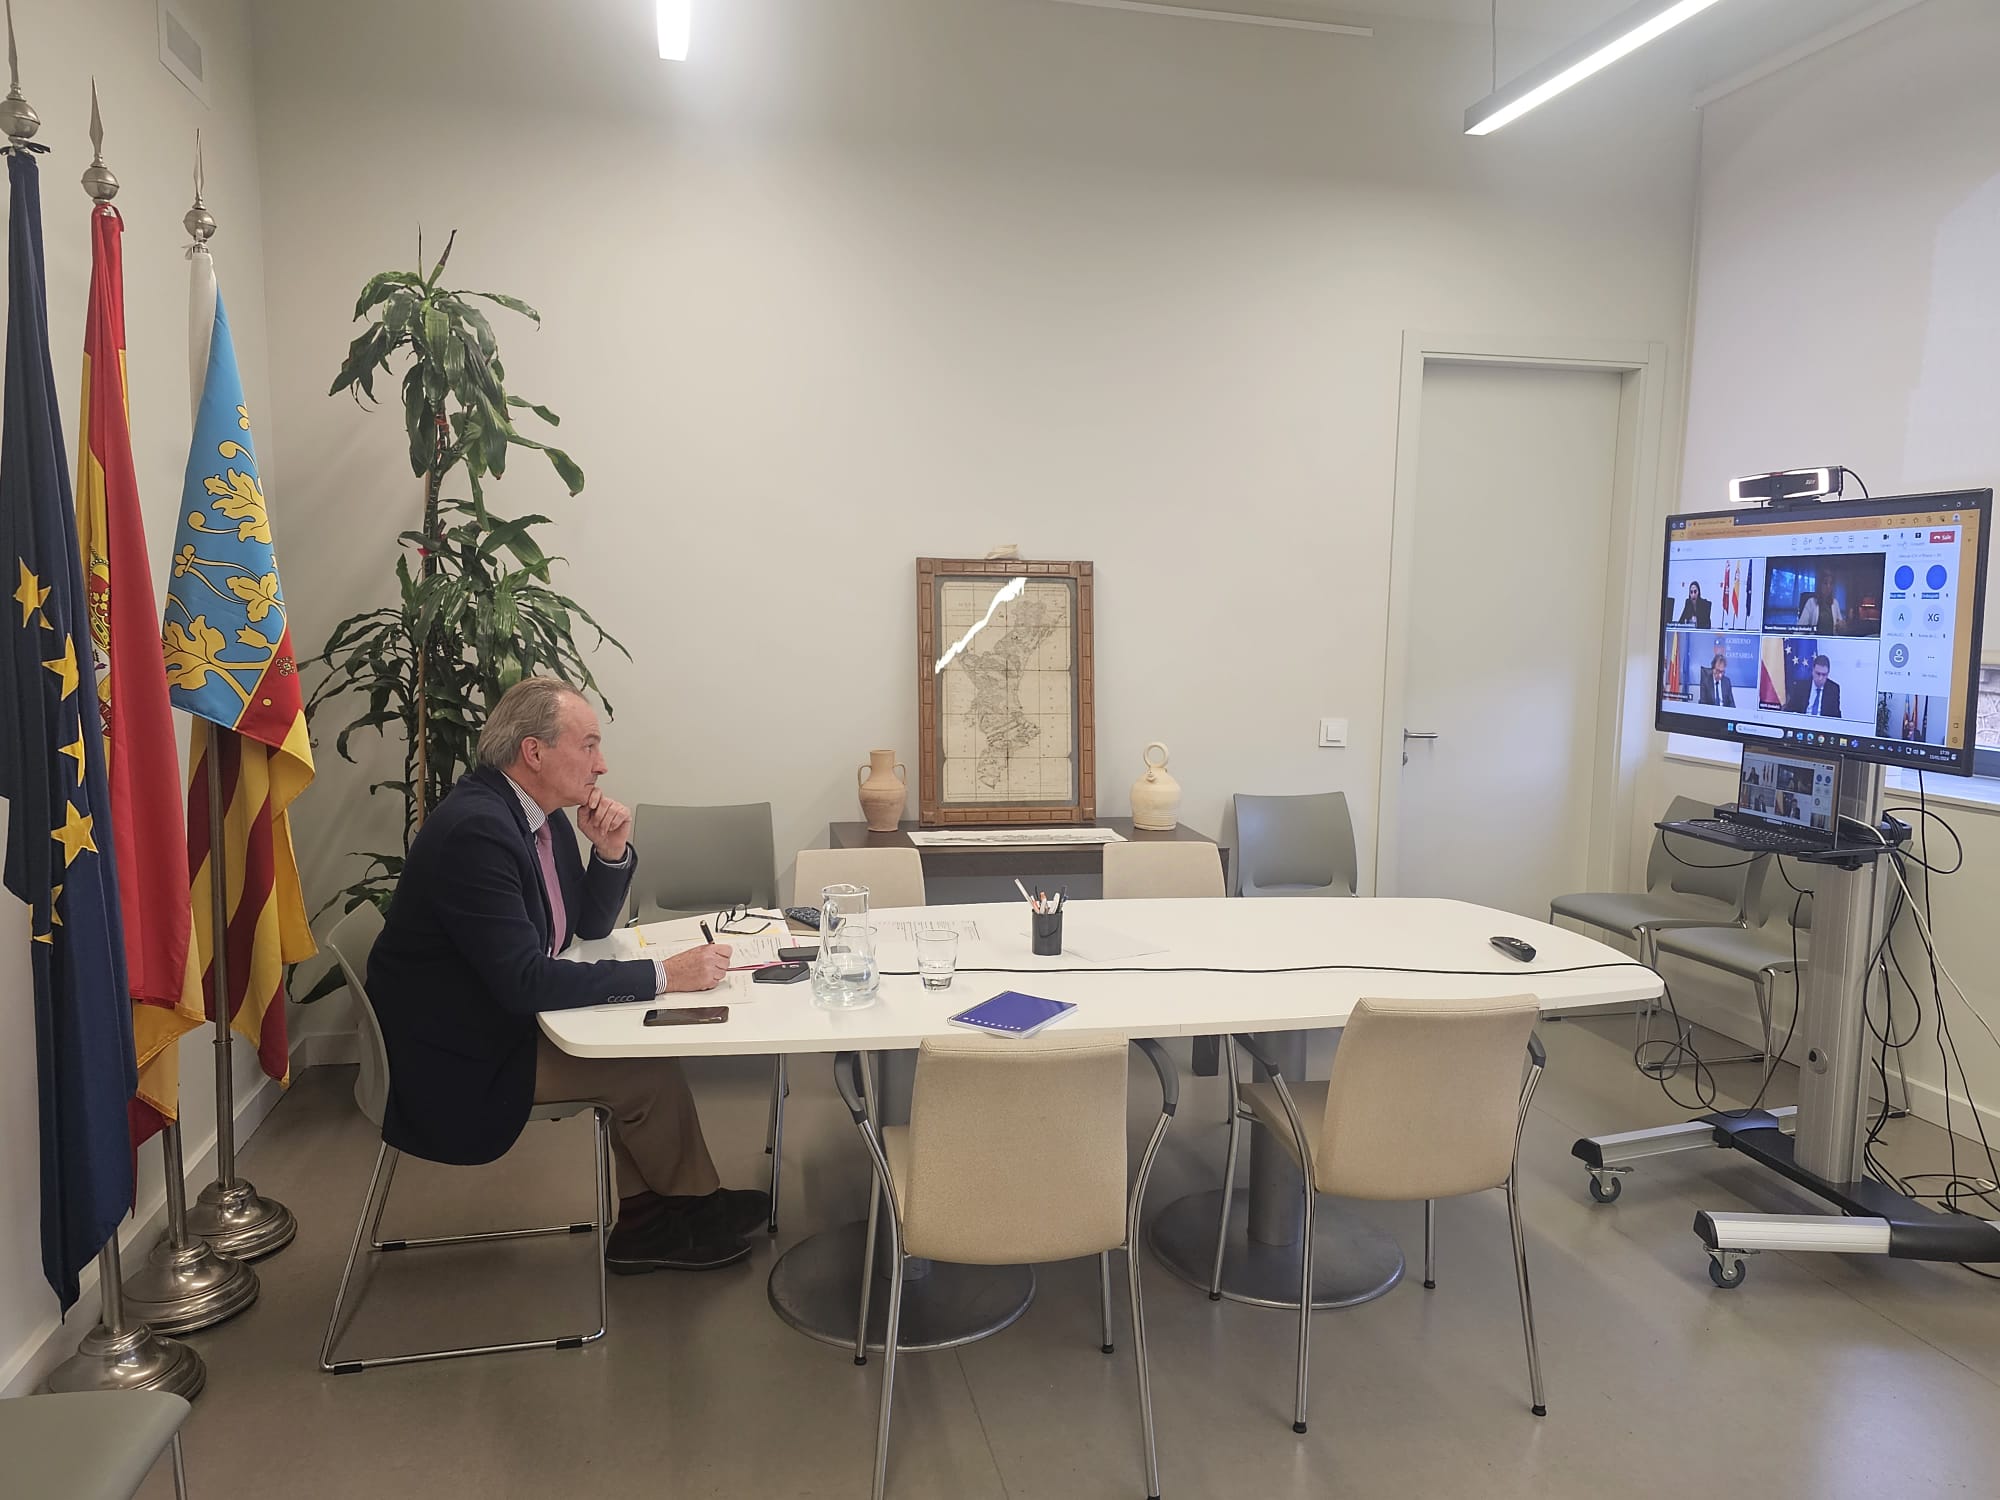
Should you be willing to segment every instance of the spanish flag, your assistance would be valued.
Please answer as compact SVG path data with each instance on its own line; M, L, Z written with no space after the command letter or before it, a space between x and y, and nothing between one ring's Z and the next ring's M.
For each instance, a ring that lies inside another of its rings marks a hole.
M122 218L108 202L91 210L93 265L84 342L82 427L77 474L77 521L118 866L127 977L132 1002L138 1085L129 1112L134 1148L178 1116L178 1040L204 1020L199 970L191 962L186 838L180 821L173 723L155 624L157 613L131 451L122 276Z
M283 967L315 954L291 841L287 808L315 776L297 668L241 379L209 254L200 248L191 256L191 373L198 398L163 630L171 702L192 714L187 837L195 945L210 1016L216 1005L210 855L220 852L226 879L226 929L222 936L232 1028L255 1045L265 1074L281 1080L289 1075ZM209 756L221 767L224 847L211 851Z

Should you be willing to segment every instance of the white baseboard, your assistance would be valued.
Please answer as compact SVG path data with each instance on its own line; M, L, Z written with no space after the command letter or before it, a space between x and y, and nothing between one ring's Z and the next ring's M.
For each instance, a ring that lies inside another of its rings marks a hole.
M359 1063L359 1039L357 1031L313 1033L300 1037L291 1054L291 1059L294 1076L308 1068Z
M31 1394L97 1324L97 1268L95 1260L80 1275L82 1294L66 1321L52 1317L15 1349L0 1354L0 1398ZM127 1267L138 1265L165 1230L165 1185L160 1182L143 1195L119 1232L120 1253ZM283 1094L280 1084L256 1072L257 1086L235 1101L235 1130L239 1149L255 1134ZM217 1136L212 1128L203 1140L182 1142L191 1194L215 1178ZM298 1051L293 1052L294 1075L306 1065ZM330 1044L339 1040L336 1036L323 1039ZM303 1043L322 1040L307 1037Z

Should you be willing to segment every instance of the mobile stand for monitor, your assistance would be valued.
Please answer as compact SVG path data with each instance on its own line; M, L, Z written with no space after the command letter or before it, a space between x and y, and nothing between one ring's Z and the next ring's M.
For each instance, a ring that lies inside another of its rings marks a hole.
M1897 843L1885 834L1879 847L1845 846L1795 857L1826 866L1815 886L1811 957L1801 995L1798 1025L1805 1047L1798 1106L1712 1113L1685 1124L1581 1139L1571 1151L1590 1171L1590 1196L1599 1203L1615 1202L1634 1163L1650 1158L1711 1147L1739 1152L1832 1205L1837 1216L1697 1211L1693 1230L1708 1250L1710 1279L1722 1289L1739 1287L1748 1272L1744 1258L1764 1250L1886 1255L1907 1259L1960 1262L2000 1262L2000 1221L1935 1211L1865 1176L1865 1000L1873 962L1885 938L1885 899L1894 879L1880 870ZM1881 830L1884 770L1879 766L1845 759L1837 782L1840 829Z

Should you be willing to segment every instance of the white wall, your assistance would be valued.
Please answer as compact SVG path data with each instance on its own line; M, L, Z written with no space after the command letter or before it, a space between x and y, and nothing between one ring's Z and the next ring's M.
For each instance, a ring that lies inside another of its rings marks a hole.
M1681 509L1717 509L1730 476L1783 467L1834 462L1856 468L1877 495L1996 484L2000 476L2000 367L1992 357L2000 332L2000 102L1990 83L2000 63L2000 11L1981 0L1931 0L1709 106L1704 113L1696 302ZM2000 947L1990 916L2000 883L2000 814L1987 808L1945 807L1967 844L1965 871L1936 885L1936 925L1947 965L1971 991L1988 1021L2000 1025L2000 997L1992 988ZM1655 756L1643 779L1638 813L1646 823L1678 792L1722 801L1732 794L1732 774ZM1961 1018L1959 1045L1981 1107L2000 1111L2000 1055L1975 1025ZM1929 1028L1906 1058L1924 1112L1942 1119L1936 1034ZM2000 611L1988 609L1987 653L2000 650ZM1951 778L1928 777L1932 793L1961 786Z
M1467 141L1459 116L1489 85L1485 30L1383 21L1372 42L1006 0L747 0L704 8L695 63L658 63L639 3L415 8L364 0L261 11L257 34L278 421L292 477L280 523L301 644L388 592L393 535L418 515L398 414L325 399L364 277L460 231L450 278L527 297L547 326L502 329L510 382L565 414L561 435L591 476L577 502L525 460L499 489L499 509L554 514L566 585L634 650L596 662L615 706L609 786L628 800L772 800L782 861L855 811L854 768L878 745L915 764L913 559L1019 542L1025 555L1096 562L1101 812L1122 813L1147 740L1168 742L1191 826L1214 833L1231 791L1346 790L1370 868L1400 347L1404 329L1678 341L1685 319L1696 131L1685 80L1651 66L1492 140ZM363 798L364 773L335 765L323 724L320 785L298 807L301 860L316 895L357 873L344 852L394 837L393 808ZM1314 749L1318 715L1348 715L1353 750Z
M122 181L130 401L136 464L157 591L163 591L188 447L187 282L182 216L191 202L195 129L203 130L209 203L221 226L214 248L254 416L266 408L267 369L257 153L251 117L249 41L244 0L177 0L208 44L214 107L205 108L159 64L154 0L68 0L60 5L16 6L23 90L43 119L41 170L51 335L58 393L71 454L77 437L82 335L90 271L87 198L77 181L88 160L89 80L96 77L104 112L106 160ZM35 1053L23 914L0 917L0 1102L0 1376L0 1395L29 1388L44 1373L57 1307L40 1271ZM182 1041L187 1153L192 1167L213 1142L212 1047L206 1030ZM149 1147L141 1162L139 1221L154 1215L163 1198L158 1149ZM286 492L267 422L258 421L259 454L275 504ZM88 1289L64 1331L72 1340L90 1328L96 1295ZM239 1096L254 1101L255 1059L238 1044Z

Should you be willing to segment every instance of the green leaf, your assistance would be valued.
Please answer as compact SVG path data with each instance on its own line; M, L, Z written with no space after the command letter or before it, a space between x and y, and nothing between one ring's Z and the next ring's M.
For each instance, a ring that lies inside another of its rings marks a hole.
M372 308L385 300L396 290L407 283L407 274L400 272L383 272L372 277L365 284L355 306L353 319L358 320Z
M551 426L560 426L560 418L546 406L529 402L523 398L510 395L506 399L508 406L530 410Z
M538 325L542 322L539 312L523 300L504 294L489 292L461 290L454 295L462 297L479 297L528 317Z

